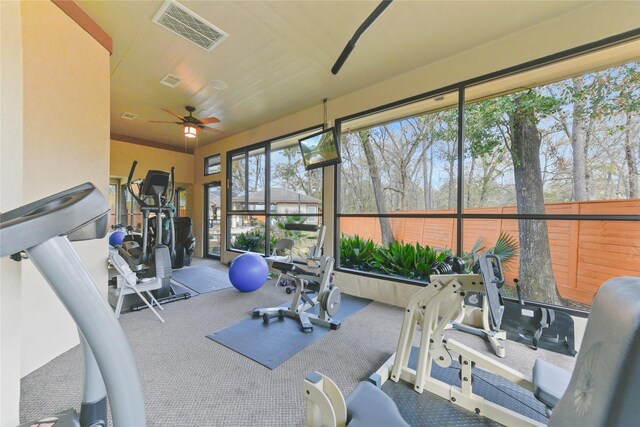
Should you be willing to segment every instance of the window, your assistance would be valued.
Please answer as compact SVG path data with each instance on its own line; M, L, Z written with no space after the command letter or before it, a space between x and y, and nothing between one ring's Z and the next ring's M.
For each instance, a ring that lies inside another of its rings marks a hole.
M435 256L436 250L453 252L457 250L456 224L458 204L457 192L458 180L458 128L457 91L426 99L414 105L402 107L397 111L386 111L340 123L342 131L341 150L343 162L339 170L340 204L337 224L341 235L339 249L340 267L349 269L419 281L427 280L429 268L422 272L416 271L416 255L422 259Z
M472 253L492 250L506 254L507 292L513 292L513 279L518 277L528 300L588 309L599 286L608 279L620 275L639 275L640 266L615 261L640 253L640 112L640 62L629 61L640 46L637 40L609 48L470 85L460 85L460 90L338 122L342 135L343 164L339 167L339 208L336 216L340 234L339 268L424 282L427 278L420 272L393 261L412 257L457 253L472 261ZM463 147L458 146L458 134L464 134ZM465 104L459 104L459 94L464 94Z
M109 227L113 226L113 225L118 223L118 217L117 213L118 209L118 202L117 204L118 196L118 182L110 182L109 187L109 194L110 214Z
M299 223L318 224L322 214L323 180L322 169L305 171L297 139L318 131L318 127L314 129L287 136L252 147L231 153L228 158L230 174L230 194L228 218L228 242L227 249L233 250L250 251L268 254L279 238L288 237L295 239L294 257L305 258L316 237L314 233L293 232L284 228L287 223Z
M176 208L175 217L188 217L187 204L187 190L184 188L176 188L175 193L174 200L174 204Z
M205 176L207 175L211 175L216 173L220 173L221 169L220 155L218 154L212 156L206 157L204 163L204 172Z

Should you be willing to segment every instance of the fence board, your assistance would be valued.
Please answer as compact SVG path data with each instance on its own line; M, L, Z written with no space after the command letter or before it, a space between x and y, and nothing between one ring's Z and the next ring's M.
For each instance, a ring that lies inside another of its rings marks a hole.
M631 222L605 221L557 221L548 221L548 230L553 269L560 294L565 298L587 304L591 303L600 285L611 278L623 275L640 275L640 263L636 262L640 255L640 221ZM418 242L440 249L456 249L456 220L447 218L413 218L409 219L391 218L390 222L396 239L414 243ZM640 210L640 199L545 204L545 212L549 214L638 214ZM467 219L464 223L464 250L468 252L480 237L484 238L484 249L492 247L502 231L518 238L518 220L482 219ZM340 218L340 232L351 236L356 234L362 237L373 239L377 243L381 243L380 224L378 218ZM518 208L514 206L466 209L465 213L504 214L516 214ZM518 274L519 258L515 257L506 273L507 280L512 281ZM453 210L430 211L430 213L453 213ZM402 213L423 213L420 211L408 211Z

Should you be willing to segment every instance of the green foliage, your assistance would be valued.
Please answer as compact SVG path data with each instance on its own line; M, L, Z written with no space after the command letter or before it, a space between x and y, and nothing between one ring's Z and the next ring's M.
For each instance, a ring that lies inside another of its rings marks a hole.
M517 240L507 232L503 231L502 230L494 246L485 251L495 255L499 258L506 270L509 270L508 265L519 252L519 245ZM480 237L476 242L470 251L463 254L463 258L465 262L466 269L470 272L474 261L480 252L484 252L484 237Z
M249 231L238 234L235 239L232 247L235 249L261 253L264 253L265 249L265 234L263 230L258 229L254 229Z
M442 261L446 255L436 251L428 246L422 246L418 243L414 246L413 244L401 242L392 242L386 247L380 247L374 254L375 260L372 265L376 269L391 275L398 275L406 278L425 281L429 281L429 276L431 265L436 261Z
M372 271L372 264L375 259L374 255L379 248L371 239L364 240L357 235L351 237L342 234L340 242L340 262L342 266L357 270L368 271Z
M512 261L514 257L518 255L519 249L519 245L517 240L512 236L506 232L502 231L499 236L494 247L488 250L493 254L497 256L501 261L504 267L508 270L507 265Z

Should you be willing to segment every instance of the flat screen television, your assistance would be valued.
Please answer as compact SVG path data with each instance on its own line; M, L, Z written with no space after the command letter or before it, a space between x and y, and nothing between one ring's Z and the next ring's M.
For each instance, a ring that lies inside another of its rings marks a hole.
M341 161L337 139L336 130L332 127L299 140L300 147L306 171L309 170L326 166L340 163Z

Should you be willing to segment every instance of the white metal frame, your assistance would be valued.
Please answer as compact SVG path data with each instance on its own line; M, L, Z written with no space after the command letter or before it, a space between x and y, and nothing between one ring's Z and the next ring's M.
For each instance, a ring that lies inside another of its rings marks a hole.
M484 416L502 424L512 426L543 426L543 424L487 400L473 392L472 381L472 370L475 366L500 376L528 390L532 390L532 382L530 378L450 338L445 338L443 333L450 321L459 316L466 293L484 291L482 275L470 274L460 275L432 276L432 282L412 297L405 311L401 333L396 353L376 372L382 384L388 377L397 382L401 379L415 385L413 389L419 393L426 390L470 411ZM431 369L434 362L443 367L449 367L452 361L451 351L460 356L461 370L461 387L448 384L431 377ZM416 369L409 368L408 363L417 327L421 328L418 363ZM440 305L443 301L447 304L439 317Z
M294 245L294 240L289 238L280 238L273 249L271 256L265 258L270 268L273 261L280 262L291 263L293 259L293 255L292 253ZM278 286L281 279L283 275L283 272L279 272L277 280L275 282L274 286ZM286 255L282 256L277 255L277 251L287 250Z
M139 284L136 274L130 268L126 262L119 254L113 253L109 253L109 262L115 268L118 273L117 280L117 292L118 298L115 311L115 317L119 319L125 295L137 294L139 298L143 301L163 324L164 320L152 305L155 305L162 310L164 309L153 296L150 291L156 290L162 287L162 282L159 278L143 279ZM147 293L148 301L142 293Z

